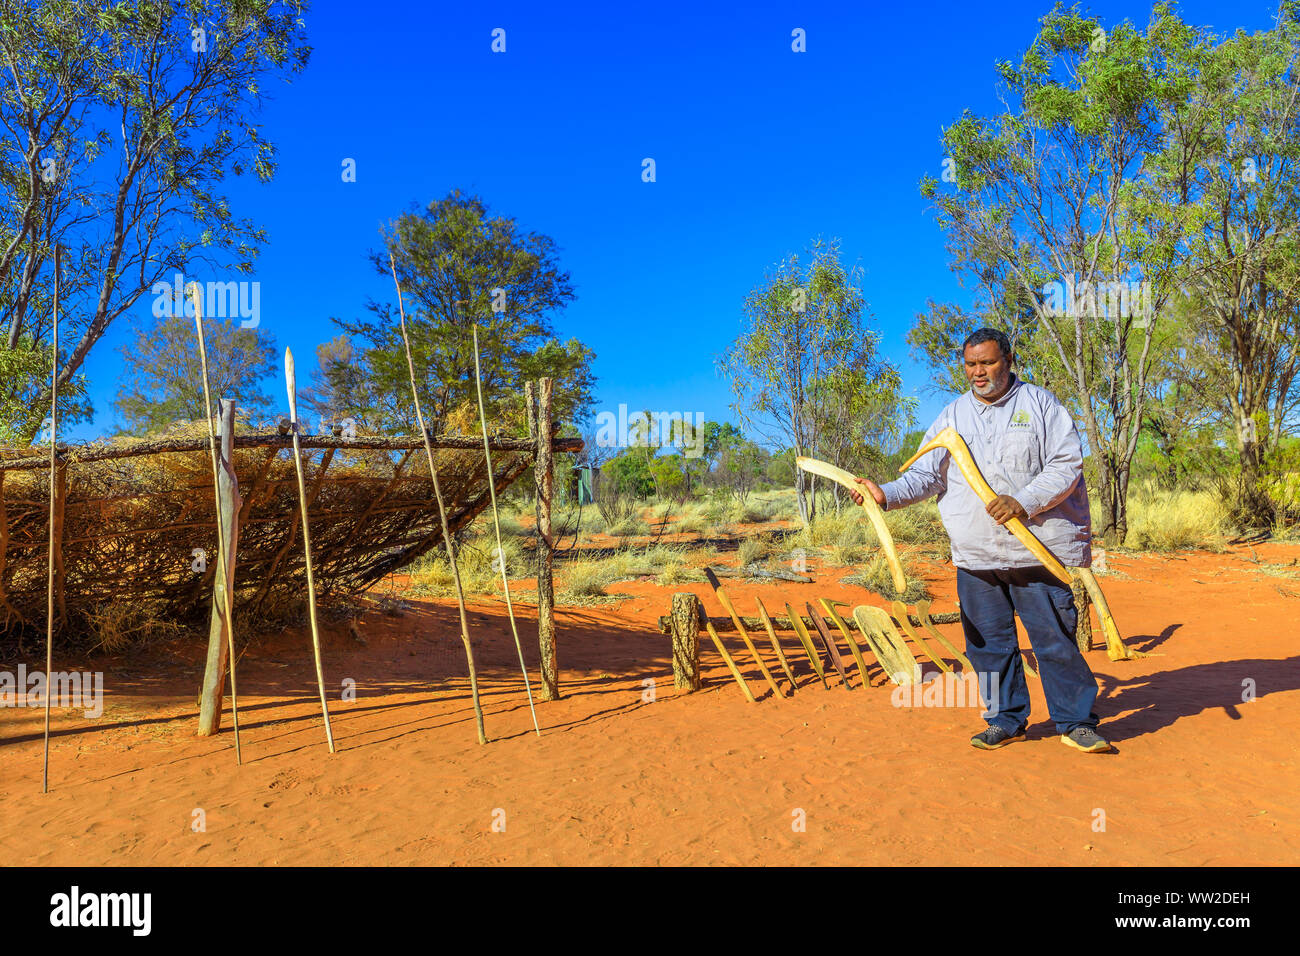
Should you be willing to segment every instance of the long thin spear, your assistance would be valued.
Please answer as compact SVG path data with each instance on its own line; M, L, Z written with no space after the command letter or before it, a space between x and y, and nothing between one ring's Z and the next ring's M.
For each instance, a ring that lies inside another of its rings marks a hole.
M48 793L49 743L50 727L52 679L51 680L54 602L56 478L58 342L58 334L60 295L60 250L57 244L54 251L54 271L52 381L50 440L50 498L47 601L47 646L45 676L44 748L43 765L43 793Z
M492 465L483 396L477 330L476 323L473 327L473 338L477 392L484 446L485 456L497 546L497 558L500 563L504 592L510 623L517 649L536 733L540 737L540 730L537 720L526 666L523 657L521 644L516 625L502 543L497 502L494 485L494 473Z
M189 287L194 306L205 404L205 417L207 421L210 441L219 550L224 580L223 610L228 643L228 659L234 736L237 765L242 765L236 682L236 665L233 635L233 583L234 554L226 554L226 539L219 486L219 458L215 430L213 422L203 325L202 298L197 283Z
M423 438L443 534L443 539L453 577L459 612L461 634L466 654L474 710L476 716L479 744L487 744L484 728L483 714L481 709L473 653L469 633L463 591L454 546L449 527L428 432L423 417L419 401L411 350L405 322L404 309L400 283L397 277L394 257L390 252L390 266L397 290L401 328L407 360L413 399L419 427Z
M309 601L309 610L318 686L329 752L335 752L324 685L323 669L317 619L316 600L309 534L307 499L303 474L297 408L295 366L291 350L286 347L285 354L286 381L289 401L293 449L299 493Z

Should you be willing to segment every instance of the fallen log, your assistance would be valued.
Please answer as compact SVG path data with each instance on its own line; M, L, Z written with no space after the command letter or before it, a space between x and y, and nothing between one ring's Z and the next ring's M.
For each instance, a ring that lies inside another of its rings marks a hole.
M785 570L764 568L756 564L751 564L741 568L734 568L714 566L706 569L719 577L742 577L772 579L795 583L814 583L814 579L808 576Z

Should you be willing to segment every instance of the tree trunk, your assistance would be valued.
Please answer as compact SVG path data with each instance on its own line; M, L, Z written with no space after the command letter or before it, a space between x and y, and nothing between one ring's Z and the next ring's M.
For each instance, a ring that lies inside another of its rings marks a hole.
M227 569L233 570L238 537L237 521L239 494L232 463L234 402L223 399L219 401L220 441L220 459L216 505L220 508L223 538L218 541L217 553L212 556L215 566L209 629L209 642L201 691L198 736L210 736L219 732L225 681L229 662L229 641L227 635L227 588L233 586L227 575Z
M700 600L695 594L687 592L673 594L671 619L672 659L675 687L689 691L699 690L701 686L699 660Z
M1099 485L1098 492L1101 508L1099 526L1094 529L1094 535L1102 540L1106 547L1115 547L1117 491L1115 477L1109 459L1104 454L1097 454L1093 456L1097 466L1097 474Z

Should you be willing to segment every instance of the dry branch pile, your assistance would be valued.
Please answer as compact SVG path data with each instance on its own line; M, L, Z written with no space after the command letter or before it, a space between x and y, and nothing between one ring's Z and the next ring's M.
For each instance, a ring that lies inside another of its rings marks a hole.
M60 448L56 501L56 621L59 628L81 633L113 606L147 607L158 620L196 622L208 609L217 561L217 535L210 453L201 424L189 435L153 442L115 442ZM316 581L323 594L354 594L441 544L441 532L427 467L414 453L422 439L302 437ZM242 624L269 619L300 600L305 584L295 473L288 436L244 431L236 433L234 460L241 496L235 605ZM46 610L49 496L48 449L0 449L0 633L43 626ZM468 524L490 501L481 439L435 438L434 446L453 533ZM527 440L494 441L495 485L499 493L533 464L533 444Z

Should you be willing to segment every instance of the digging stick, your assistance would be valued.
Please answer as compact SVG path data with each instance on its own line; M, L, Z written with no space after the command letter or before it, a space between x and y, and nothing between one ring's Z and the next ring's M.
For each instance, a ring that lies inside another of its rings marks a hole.
M816 674L821 680L825 688L829 690L829 685L826 680L820 658L801 618L787 601L785 605L788 617L791 622L791 627L799 640Z
M429 435L422 413L419 401L411 349L404 316L404 307L400 284L397 278L394 257L390 252L390 265L397 291L402 333L414 406L426 453L443 535L443 540L453 578L458 607L461 636L466 655L474 711L476 719L479 744L487 744L484 726L484 720L480 702L472 646L469 634L463 590L456 557L454 542L450 531Z
M731 617L735 624L743 642L757 663L759 669L774 693L778 697L784 696L751 639L732 603L729 596L716 577L710 569L706 567L704 573L719 602Z
M329 753L335 753L325 690L317 616L316 599L310 542L308 514L299 435L300 430L297 409L295 366L291 350L286 347L285 356L286 383L289 401L291 431L300 505L309 602L309 613L319 693Z
M497 501L495 493L494 480L483 396L477 330L476 324L473 328L473 338L477 394L484 445L484 450L497 546L497 558L500 562L503 587L511 628L515 641L536 734L540 737L540 728L537 721L526 665L523 658L521 642L518 633L514 614L507 570L503 551ZM544 427L549 428L551 423L547 422Z
M756 701L745 680L738 669L734 660L723 644L712 624L706 620L706 628L715 646L727 665L734 679L739 685L747 700L752 703Z
M236 681L236 663L233 636L233 603L235 554L225 554L226 534L219 483L219 455L213 419L203 324L202 299L197 282L189 287L194 305L205 407L205 416L208 426L214 487L214 500L217 523L219 552L224 572L224 599L222 604L228 643L228 666L232 707L232 718L237 765L242 765ZM220 701L219 696L216 702L216 714L219 721Z

